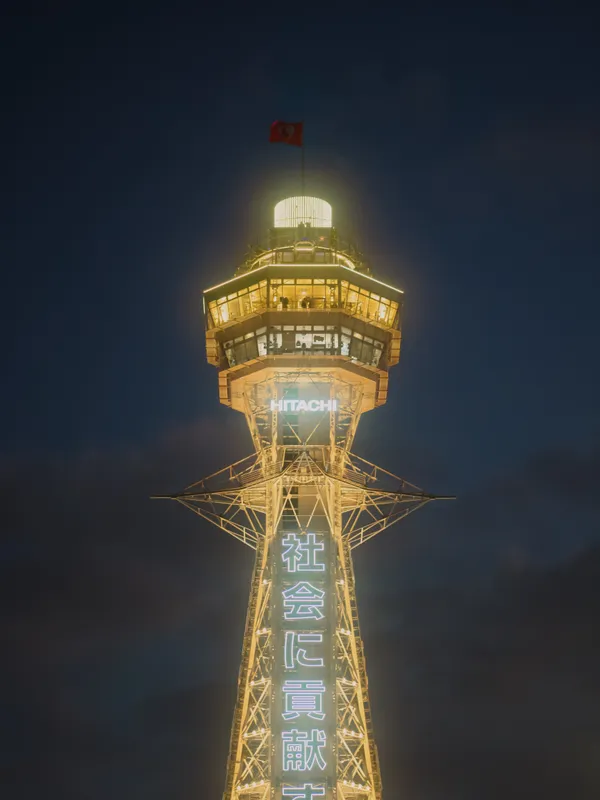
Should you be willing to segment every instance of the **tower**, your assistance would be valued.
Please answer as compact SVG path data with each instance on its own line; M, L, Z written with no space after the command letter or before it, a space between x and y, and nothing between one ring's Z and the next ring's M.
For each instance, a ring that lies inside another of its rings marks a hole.
M338 240L329 203L315 197L289 197L276 204L268 248L251 254L231 279L204 291L207 360L218 369L219 401L246 416L255 452L171 497L256 551L223 800L381 800L382 790L377 751L373 735L364 650L359 628L351 551L436 497L351 452L360 416L387 402L388 369L399 362L402 291L375 279L359 255Z

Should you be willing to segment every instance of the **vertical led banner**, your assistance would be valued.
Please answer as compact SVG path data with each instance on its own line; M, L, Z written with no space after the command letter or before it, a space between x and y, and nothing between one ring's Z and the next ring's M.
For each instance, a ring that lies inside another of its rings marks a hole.
M330 532L287 530L279 533L274 553L275 561L273 573L277 588L274 592L273 626L274 659L273 770L275 797L309 800L327 795L327 788L335 785L335 722L332 630L335 626L334 617Z

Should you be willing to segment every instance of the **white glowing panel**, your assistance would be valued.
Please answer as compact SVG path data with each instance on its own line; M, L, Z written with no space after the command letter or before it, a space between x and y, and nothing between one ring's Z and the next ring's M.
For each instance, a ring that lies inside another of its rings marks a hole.
M325 564L317 560L317 553L324 551L325 547L323 539L317 540L315 533L309 533L302 536L298 536L293 533L289 533L284 537L282 542L283 546L282 558L288 573L303 572L325 572Z
M322 400L312 399L307 401L296 399L284 399L277 401L271 399L270 406L271 411L294 412L308 411L312 412L317 411L337 411L337 400Z
M332 206L324 200L313 197L289 197L276 204L274 211L274 228L296 228L300 223L309 224L314 228L332 228Z
M323 756L323 751L326 745L326 731L315 729L308 731L300 731L293 729L282 733L283 751L283 771L309 771L316 767L324 771L327 766Z

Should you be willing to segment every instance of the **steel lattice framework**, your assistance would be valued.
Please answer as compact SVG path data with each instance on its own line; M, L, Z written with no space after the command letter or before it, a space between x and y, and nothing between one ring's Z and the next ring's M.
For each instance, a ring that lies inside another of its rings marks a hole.
M354 454L352 446L361 415L387 402L388 369L399 361L402 292L374 279L351 251L341 251L333 228L312 231L303 211L324 203L316 198L288 198L298 229L284 229L276 221L270 250L262 250L240 268L233 279L205 291L207 361L218 368L220 401L245 415L255 449L252 454L168 497L256 551L245 631L223 800L382 800L381 777L372 724L365 659L357 609L352 550L435 499L441 499Z
M381 800L381 782L377 752L373 735L363 643L360 634L351 551L431 501L448 498L428 494L406 480L357 456L349 450L360 416L360 389L337 379L336 375L308 370L275 374L255 384L245 398L247 421L258 451L187 487L183 492L169 496L257 552L247 617L224 800L265 800L272 797L272 727L273 651L272 554L284 517L291 519L298 530L310 530L325 520L336 550L335 583L335 692L337 777L336 796L341 800ZM285 415L270 411L266 399L276 394L278 386L288 388L297 385L327 387L340 399L337 415L327 412L315 417L311 432L301 440ZM312 444L323 425L330 427L330 444ZM302 514L298 508L298 496L302 498ZM295 444L281 444L284 439Z

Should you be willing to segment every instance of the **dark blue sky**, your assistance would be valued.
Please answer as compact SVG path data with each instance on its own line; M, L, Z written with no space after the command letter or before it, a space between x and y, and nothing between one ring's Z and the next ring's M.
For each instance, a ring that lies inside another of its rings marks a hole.
M150 504L149 494L174 490L251 450L242 419L218 404L216 371L204 362L200 289L230 277L249 245L265 236L273 202L299 189L298 151L267 144L272 119L305 120L307 189L332 201L336 225L366 252L376 276L406 289L403 350L386 407L362 419L356 451L433 492L458 494L457 503L425 510L357 552L359 588L386 798L475 800L530 796L591 798L600 794L600 650L596 629L600 603L600 440L599 313L600 104L598 100L597 15L571 4L455 8L439 3L410 8L378 6L123 4L13 4L2 30L3 93L2 336L0 487L6 519L0 553L6 624L2 638L10 711L3 721L0 778L13 798L188 798L220 796L251 561L249 552L177 508Z

